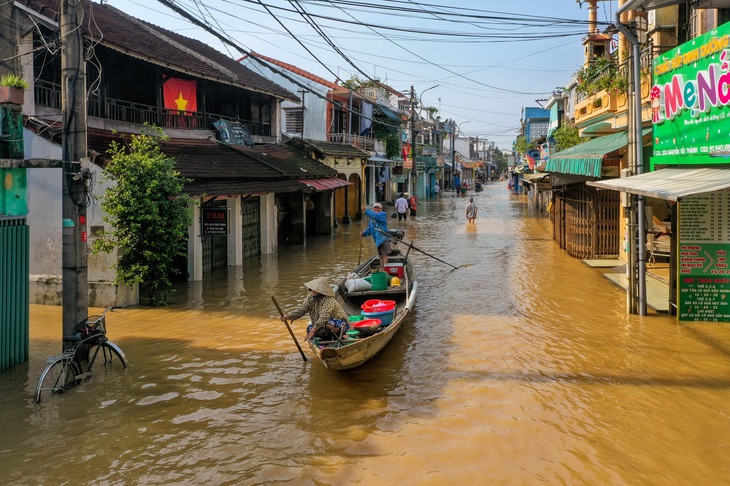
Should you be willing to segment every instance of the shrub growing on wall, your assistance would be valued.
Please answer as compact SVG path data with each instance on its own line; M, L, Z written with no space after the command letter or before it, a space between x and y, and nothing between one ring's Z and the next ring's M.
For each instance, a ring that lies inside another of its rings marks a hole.
M116 248L118 252L118 262L114 265L116 272L116 283L130 285L139 282L141 295L147 298L150 305L159 306L169 304L173 292L171 278L175 273L174 260L187 254L187 235L191 219L188 209L191 198L181 193L185 181L176 170L173 160L160 151L158 139L162 137L160 128L152 128L156 135L144 134L133 136L127 146L113 141L109 152L111 160L104 171L104 178L116 182L102 197L101 207L105 212L104 221L110 224L113 229L100 235L93 245L93 251L109 252Z
M534 149L534 144L528 143L526 137L523 135L517 137L515 143L514 148L516 154L526 154L530 150Z
M567 123L562 125L553 132L552 137L554 138L557 151L561 151L588 140L580 138L578 128L571 124Z

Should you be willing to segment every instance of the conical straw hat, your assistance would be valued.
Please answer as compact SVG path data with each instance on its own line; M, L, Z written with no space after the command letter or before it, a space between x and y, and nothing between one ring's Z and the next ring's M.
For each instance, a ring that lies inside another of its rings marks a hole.
M307 288L316 292L330 297L334 297L334 292L332 287L326 277L319 277L304 284Z

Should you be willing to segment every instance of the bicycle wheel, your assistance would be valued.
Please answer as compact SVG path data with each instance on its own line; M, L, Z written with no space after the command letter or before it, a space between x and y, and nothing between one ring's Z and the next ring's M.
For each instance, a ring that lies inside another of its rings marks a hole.
M96 364L98 363L106 367L116 368L117 367L126 368L127 364L127 360L122 350L115 344L108 340L104 340L91 346L90 345L88 357L90 361L89 370Z
M38 403L52 395L63 392L80 381L76 377L80 374L79 369L73 358L66 356L61 356L49 363L44 370L41 375L35 390L34 401Z

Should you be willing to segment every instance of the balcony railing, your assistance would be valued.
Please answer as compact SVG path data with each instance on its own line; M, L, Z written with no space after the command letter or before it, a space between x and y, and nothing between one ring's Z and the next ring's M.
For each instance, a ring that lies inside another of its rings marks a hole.
M330 133L328 137L328 141L334 143L350 144L367 151L375 151L375 139L371 137L345 133Z
M160 110L155 106L106 97L103 102L97 94L91 94L88 101L87 111L89 116L135 124L147 124L168 128L194 129L213 130L212 123L220 119L232 122L240 122L248 127L252 135L271 136L272 130L271 124L242 119L213 113L195 112L182 112L178 110L164 109ZM37 105L60 109L62 108L61 90L60 85L41 80L37 80L34 87L35 101Z
M596 118L601 117L608 113L621 113L628 110L626 92L619 90L602 90L590 96L585 96L580 93L577 94L574 114L576 123L580 124ZM651 84L652 50L651 46L642 51L640 57L640 63L642 75L641 84L641 96L643 101L647 101ZM618 77L628 80L631 78L630 66L628 62L623 62L617 69Z

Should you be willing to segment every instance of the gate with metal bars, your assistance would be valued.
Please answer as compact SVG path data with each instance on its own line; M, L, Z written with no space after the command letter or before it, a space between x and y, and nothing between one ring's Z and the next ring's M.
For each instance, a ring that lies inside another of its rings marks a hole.
M228 238L225 236L219 236L202 236L201 240L202 248L202 255L203 273L208 274L214 271L226 268L228 263L227 252ZM206 207L217 208L226 208L227 204L225 200L220 201L214 201L206 204Z
M256 196L243 198L242 205L242 257L245 259L255 256L261 253L260 242L260 197Z
M29 359L29 229L24 218L0 218L0 372Z
M553 214L553 224L554 238L572 257L584 259L593 259L603 257L616 257L619 253L620 236L619 225L620 204L619 193L614 191L599 191L581 184L566 191L561 195L557 197Z

